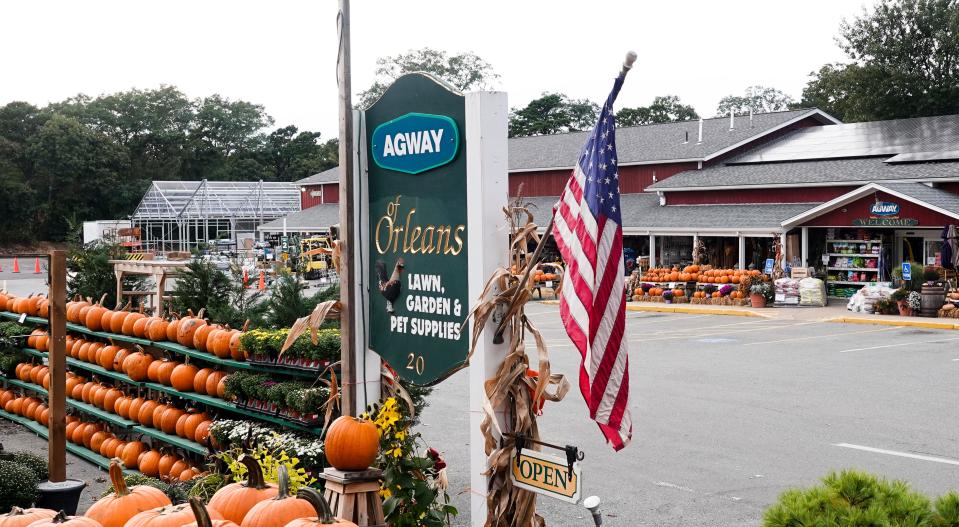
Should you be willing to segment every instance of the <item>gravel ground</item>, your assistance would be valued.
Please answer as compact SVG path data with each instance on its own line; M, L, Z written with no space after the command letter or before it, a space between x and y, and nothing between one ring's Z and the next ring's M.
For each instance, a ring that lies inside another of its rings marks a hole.
M69 478L82 480L87 483L80 500L78 513L84 512L109 486L106 472L94 465L74 456L67 452L67 474ZM5 451L29 451L43 456L47 456L47 441L19 425L0 418L0 436Z

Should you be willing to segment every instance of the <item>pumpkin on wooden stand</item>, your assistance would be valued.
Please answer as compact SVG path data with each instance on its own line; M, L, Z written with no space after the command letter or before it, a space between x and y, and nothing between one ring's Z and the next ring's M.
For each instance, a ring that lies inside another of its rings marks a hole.
M85 516L97 521L104 527L122 527L133 517L142 511L173 504L165 493L158 489L147 485L140 485L128 488L125 482L120 459L112 459L110 463L109 474L113 486L114 492L100 499L87 510Z
M37 521L53 518L57 514L53 510L41 508L31 508L25 509L15 506L11 510L4 514L0 514L0 527L25 527L30 524Z
M281 464L277 467L278 473L278 490L276 496L262 501L253 506L244 517L240 527L284 527L290 522L299 518L310 517L314 511L313 506L307 501L289 494L289 477L286 465Z
M317 527L332 526L357 527L357 524L350 521L334 517L332 510L326 500L316 489L305 487L299 490L296 495L299 499L304 500L310 503L314 510L315 516L300 518L292 520L286 527Z
M325 441L325 451L328 462L334 467L340 470L365 470L373 463L379 448L379 434L374 422L350 416L340 416L330 426Z
M242 523L248 512L260 502L275 497L278 493L278 487L273 484L266 483L263 477L262 470L258 462L250 456L244 455L238 460L247 467L247 481L228 484L217 491L209 501L209 506L214 508L221 512L225 518L238 524Z

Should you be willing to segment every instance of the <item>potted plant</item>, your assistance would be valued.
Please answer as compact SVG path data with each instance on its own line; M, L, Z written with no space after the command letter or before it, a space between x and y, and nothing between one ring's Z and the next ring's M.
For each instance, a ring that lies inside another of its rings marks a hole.
M912 311L906 302L906 300L909 295L910 291L904 287L893 292L890 296L890 300L896 303L900 316L912 316Z
M673 294L672 290L667 290L663 292L663 298L664 302L668 304L672 302Z
M765 308L767 301L772 296L773 292L772 287L769 283L762 283L753 284L750 288L750 296L751 306L754 308Z
M905 303L908 307L909 312L909 316L911 316L920 310L921 306L921 294L915 291L911 291L906 298Z

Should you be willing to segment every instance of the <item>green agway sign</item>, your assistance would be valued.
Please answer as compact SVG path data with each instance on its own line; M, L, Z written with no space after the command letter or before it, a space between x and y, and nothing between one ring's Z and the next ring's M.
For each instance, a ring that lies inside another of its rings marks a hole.
M428 75L410 74L397 79L377 102L365 112L367 152L372 161L368 167L369 211L369 270L370 346L402 377L420 385L434 385L465 364L469 340L462 323L468 310L468 276L466 171L465 142L460 135L465 119L464 97L450 90Z

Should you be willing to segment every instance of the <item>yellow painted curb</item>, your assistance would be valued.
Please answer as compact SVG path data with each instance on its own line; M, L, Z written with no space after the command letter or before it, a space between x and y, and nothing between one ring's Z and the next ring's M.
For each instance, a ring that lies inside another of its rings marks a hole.
M673 304L653 305L636 305L627 303L626 310L640 312L659 312L672 313L695 314L724 315L733 316L752 317L771 318L771 316L752 311L720 308L721 309L701 308ZM558 305L557 301L550 300L539 302L548 305Z
M934 329L959 330L959 324L955 323L905 320L893 319L879 319L848 317L837 317L839 318L827 319L826 322L845 323L869 325L880 325L906 327L916 327Z

